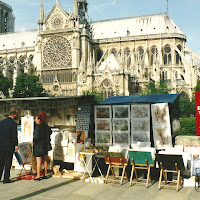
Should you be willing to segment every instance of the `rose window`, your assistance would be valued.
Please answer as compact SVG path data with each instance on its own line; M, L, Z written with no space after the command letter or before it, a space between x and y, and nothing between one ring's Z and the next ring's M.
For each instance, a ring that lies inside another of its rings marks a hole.
M46 68L58 68L71 67L72 56L71 55L71 46L69 42L66 38L62 37L54 37L50 39L49 39L44 46L43 57L44 55L44 60L43 67Z

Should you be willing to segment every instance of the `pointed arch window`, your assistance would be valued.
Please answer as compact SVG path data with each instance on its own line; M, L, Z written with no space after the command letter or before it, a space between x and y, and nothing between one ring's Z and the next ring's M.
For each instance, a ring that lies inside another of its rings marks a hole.
M163 71L162 76L163 80L167 80L167 71Z
M137 60L140 65L143 61L144 55L144 49L141 47L139 47L137 53Z
M164 48L164 65L171 65L172 56L171 53L171 47L168 45L167 44Z
M108 98L110 96L114 96L113 86L110 80L106 79L102 82L100 89L101 88L102 93L103 91L103 95L104 99Z
M151 67L154 63L156 63L158 59L158 49L155 47L157 46L153 46L151 49L151 51L150 60L151 58L150 63Z
M101 59L103 55L103 52L100 48L97 52L97 61L101 61L99 60Z
M176 65L181 65L182 63L181 57L179 53L176 51ZM181 45L178 45L177 47L181 52Z
M112 53L115 57L117 55L117 51L114 47L111 51L111 55Z

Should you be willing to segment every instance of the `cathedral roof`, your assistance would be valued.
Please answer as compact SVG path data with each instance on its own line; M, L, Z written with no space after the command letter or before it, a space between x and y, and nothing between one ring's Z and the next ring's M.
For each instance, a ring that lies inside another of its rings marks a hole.
M0 42L1 40L0 46L0 50L4 50L18 48L23 48L34 47L36 43L36 40L38 32L37 30L32 30L34 31L26 31L22 32L8 33L0 35Z
M110 38L119 37L134 36L147 35L171 33L172 34L180 34L184 35L184 34L169 17L166 13L162 14L144 16L123 18L109 20L97 21L91 23L93 27L93 33L94 39L99 39Z

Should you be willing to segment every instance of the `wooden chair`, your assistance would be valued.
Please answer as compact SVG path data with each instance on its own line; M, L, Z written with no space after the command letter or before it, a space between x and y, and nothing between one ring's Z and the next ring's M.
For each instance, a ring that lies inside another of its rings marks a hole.
M159 184L158 189L160 189L167 186L167 187L171 188L175 187L178 192L182 185L181 178L181 172L184 168L183 159L182 160L182 155L163 154L158 154L156 158L160 165L160 173ZM178 177L176 179L172 178L170 181L169 178L168 173L172 173L173 176L174 174Z
M152 157L151 152L137 151L129 151L129 154L130 162L132 166L130 181L130 185L138 183L141 184L146 184L146 187L148 187L149 181L152 183L152 181L150 173L150 168L154 166L154 162ZM138 176L137 169L140 170L146 170L147 172L147 178L139 178ZM133 181L133 176L135 172L136 181Z
M105 151L104 156L105 163L109 165L107 172L106 178L105 179L105 183L107 183L109 181L119 181L121 185L122 185L124 177L125 178L126 178L128 182L128 177L126 171L125 171L127 164L127 162L125 158L124 153L110 152L106 152ZM114 169L112 168L121 168L123 169L122 174L121 176L116 176L114 172ZM114 179L109 179L109 175L111 169L111 171ZM122 179L119 179L120 178Z

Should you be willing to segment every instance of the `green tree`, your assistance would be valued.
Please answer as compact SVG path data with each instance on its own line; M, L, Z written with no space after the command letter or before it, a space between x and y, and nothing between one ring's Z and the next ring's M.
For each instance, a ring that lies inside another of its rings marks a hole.
M169 94L171 91L172 90L169 85L167 81L161 80L160 81L157 85L156 85L154 81L150 81L149 83L145 84L145 86L143 90L142 91L143 94L149 94L147 95L154 94Z
M42 85L39 81L39 76L29 75L25 73L18 76L16 80L16 84L14 88L13 96L14 98L21 97L19 98L30 97L38 97L47 96L47 95L44 91L44 89Z
M184 96L180 96L179 100L180 116L181 118L194 117L195 115L195 102L194 98L192 98L192 102L188 97Z
M84 96L90 95L94 95L96 100L98 103L102 101L103 101L103 93L101 92L95 91L89 92L91 91L85 91L84 94Z
M197 83L196 87L193 89L196 91L200 91L200 79Z
M4 77L1 73L0 75L0 91L2 91L5 96L8 97L9 95L9 88L11 88L11 81L6 77Z

